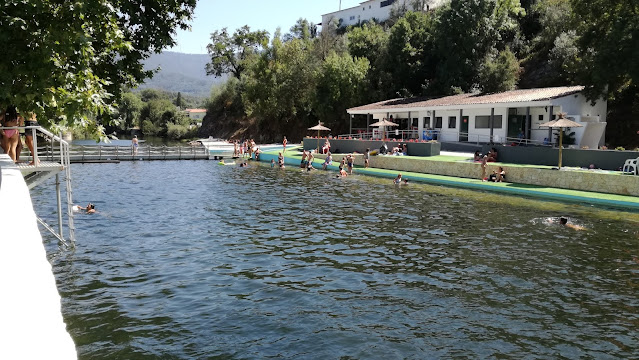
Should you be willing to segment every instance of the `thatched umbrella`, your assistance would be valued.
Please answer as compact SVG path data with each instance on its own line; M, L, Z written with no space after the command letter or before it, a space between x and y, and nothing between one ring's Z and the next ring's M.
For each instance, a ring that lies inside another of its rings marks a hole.
M391 122L385 119L384 119L380 121L379 121L369 125L369 126L374 127L380 127L380 128L400 126L398 124ZM382 137L385 138L385 135Z
M326 127L321 124L319 121L317 125L307 129L310 130L316 130L318 131L317 142L317 153L319 153L319 137L320 131L330 131L331 129Z
M558 168L561 169L562 165L563 129L563 128L574 127L582 127L582 125L569 119L565 118L566 113L560 113L559 118L555 121L551 121L547 123L541 124L540 127L544 127L557 128L559 129L559 157Z

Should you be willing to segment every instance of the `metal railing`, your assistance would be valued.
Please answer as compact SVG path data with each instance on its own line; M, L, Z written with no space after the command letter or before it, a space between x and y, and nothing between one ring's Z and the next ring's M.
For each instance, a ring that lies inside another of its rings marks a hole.
M209 153L207 149L203 145L193 146L140 146L136 154L132 146L104 145L71 145L69 153L69 157L72 162L120 160L124 161L129 160L181 160L208 159ZM57 155L53 155L53 159L57 159Z
M394 139L403 141L412 139L445 141L470 143L478 144L494 144L498 143L505 144L529 145L546 146L551 146L552 144L545 143L541 141L516 137L504 137L497 135L490 135L465 132L461 132L445 129L431 129L422 131L426 131L426 136L419 136L418 130L390 130L384 131L362 132L339 135L333 139L383 140L392 140Z
M58 214L58 231L57 233L48 225L43 226L61 241L66 244L64 237L62 215L62 206L60 192L59 168L55 168L40 166L41 161L58 161L65 172L67 208L69 235L69 239L72 244L75 244L75 233L73 209L73 200L72 179L69 154L69 143L62 139L61 135L56 135L39 126L17 126L13 127L0 127L0 129L10 129L25 130L25 133L29 132L33 142L33 151L31 158L33 166L29 168L30 173L46 172L55 174L56 179L55 183L56 187ZM41 148L38 144L38 136L42 137L46 142ZM40 180L31 186L35 186L45 180ZM46 224L42 219L38 218L38 222Z

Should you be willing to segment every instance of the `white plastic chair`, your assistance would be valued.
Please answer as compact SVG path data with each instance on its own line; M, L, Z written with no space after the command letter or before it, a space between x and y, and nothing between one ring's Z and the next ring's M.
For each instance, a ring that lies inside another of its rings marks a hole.
M635 159L627 159L624 164L622 171L622 172L626 173L630 173L635 175L639 175L639 158Z

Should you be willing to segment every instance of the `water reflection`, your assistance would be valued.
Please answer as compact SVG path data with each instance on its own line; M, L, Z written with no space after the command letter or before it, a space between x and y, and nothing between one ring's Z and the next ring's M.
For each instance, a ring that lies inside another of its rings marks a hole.
M199 161L74 165L76 200L95 202L101 213L77 218L78 245L76 251L60 254L53 239L46 242L62 294L64 315L82 358L338 358L453 358L516 357L631 357L638 344L635 335L639 309L637 215L540 201L415 184L396 188L387 180L356 176L335 180L332 173L274 169L260 166L240 168ZM55 222L55 197L46 188L34 195L37 212ZM535 219L567 215L590 228L586 232L538 223Z

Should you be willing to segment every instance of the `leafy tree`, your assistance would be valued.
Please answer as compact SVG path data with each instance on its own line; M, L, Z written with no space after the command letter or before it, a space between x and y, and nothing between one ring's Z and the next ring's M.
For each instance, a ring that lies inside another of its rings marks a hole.
M140 98L135 94L130 92L127 92L123 94L121 99L118 104L118 113L121 120L122 120L120 128L121 130L125 130L133 127L139 125L139 120L141 111L144 105Z
M139 1L100 0L72 1L13 0L3 2L0 6L0 46L12 54L0 58L0 105L15 104L23 111L36 112L44 125L54 123L60 127L84 126L93 129L95 134L101 131L94 116L111 112L121 93L121 85L133 86L153 74L143 70L142 61L152 53L174 44L173 35L177 27L186 28L197 0L184 0L144 2L144 7Z
M216 31L211 34L211 42L207 47L208 52L211 56L211 62L206 66L207 74L217 76L229 73L239 79L251 58L258 55L256 54L268 45L268 32L264 31L259 31L251 32L249 26L245 25L234 32L233 36L229 35L226 27L220 31Z
M293 39L309 40L317 37L318 33L317 26L313 23L309 23L308 20L300 18L297 21L295 25L290 28L290 33L284 37L284 41L289 41Z
M337 130L341 129L346 129L345 125L347 117L346 109L357 105L363 100L363 96L366 85L366 77L369 67L369 61L365 58L355 58L347 54L343 54L331 53L323 63L317 81L317 92L315 96L315 110L319 117L319 119Z
M183 106L183 101L181 92L178 92L175 102L175 104L178 108L182 108Z
M571 0L572 7L576 17L579 21L577 33L579 37L578 43L582 56L579 76L582 83L588 86L588 94L591 99L595 99L602 95L606 96L609 92L613 93L639 81L639 10L639 3L635 1L617 0Z
M434 29L431 16L420 12L408 12L403 18L399 19L395 25L391 28L389 37L386 64L386 71L392 74L392 83L388 84L394 92L402 96L408 96L421 95L434 76L436 58L434 52Z
M187 117L180 112L170 100L166 99L153 99L146 104L141 111L142 131L144 135L163 136L167 135L168 125L170 123L182 125L188 125L189 122Z
M480 87L484 93L493 93L507 91L514 89L518 79L520 71L519 63L514 54L507 48L496 56L488 56L485 61L480 71Z

